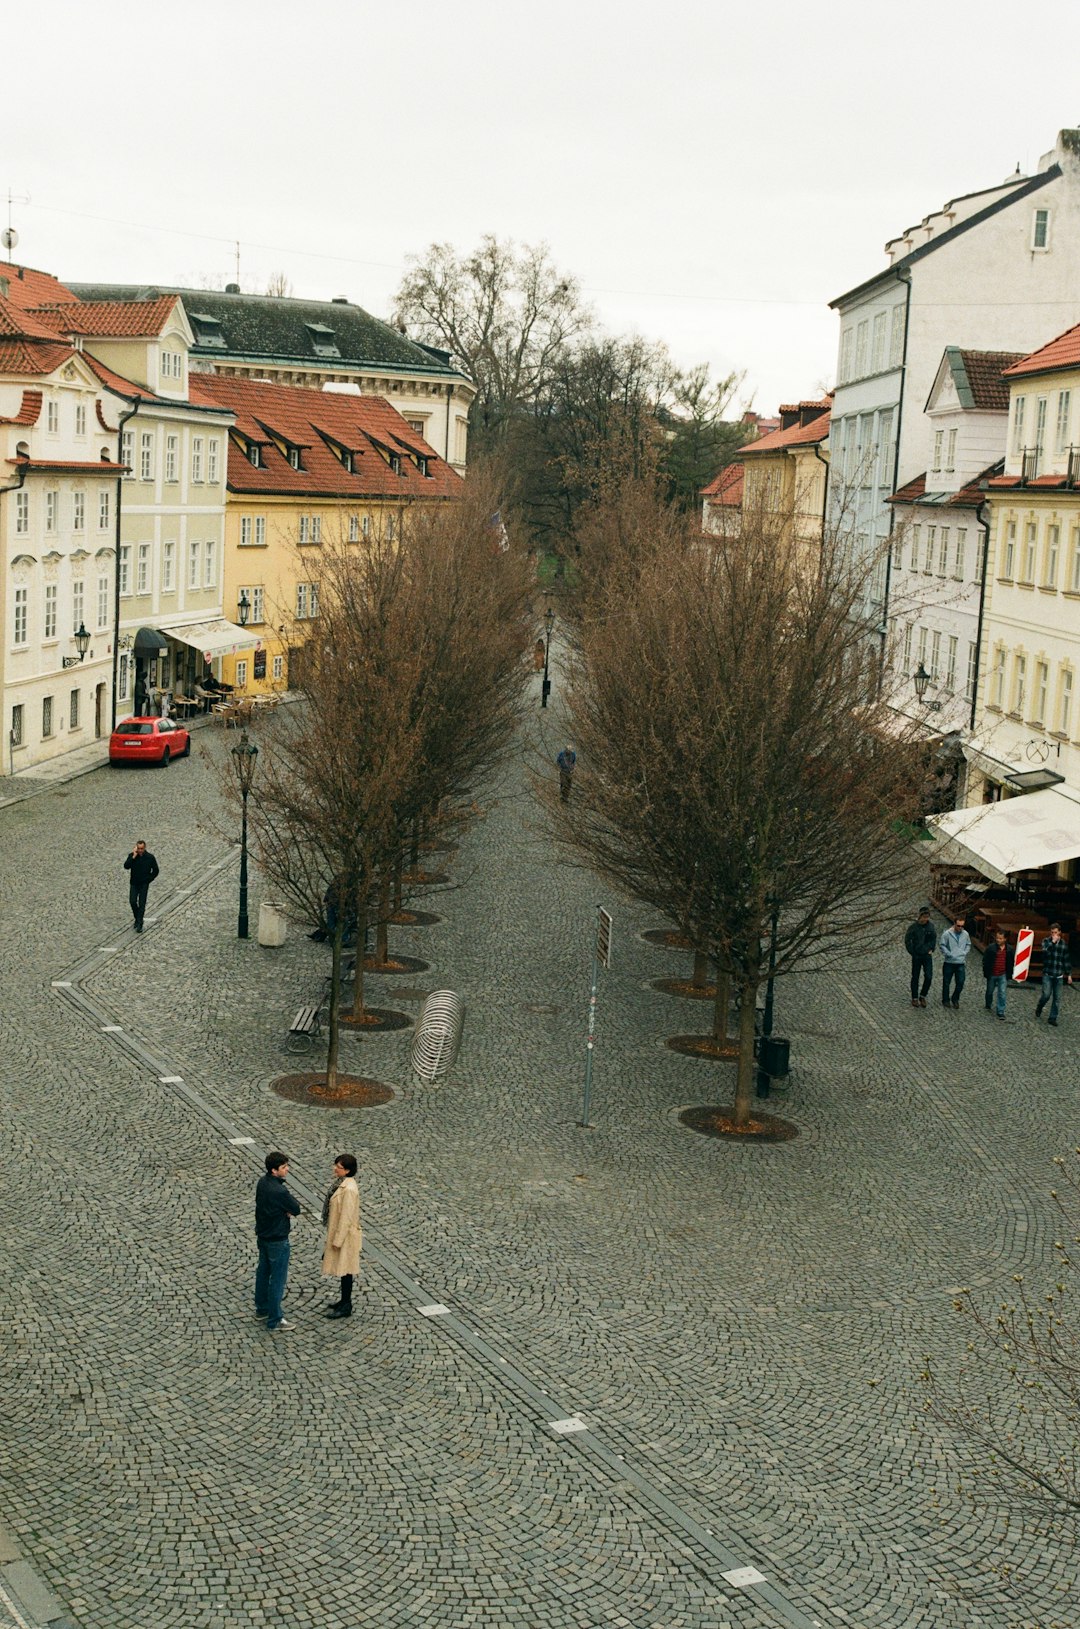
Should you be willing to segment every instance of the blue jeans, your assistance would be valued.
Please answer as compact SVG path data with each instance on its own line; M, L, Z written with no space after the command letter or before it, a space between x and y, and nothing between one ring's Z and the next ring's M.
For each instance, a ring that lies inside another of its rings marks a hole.
M999 1017L1005 1017L1006 1002L1007 974L989 976L986 981L986 1007L988 1011L993 1004Z
M1035 1012L1040 1015L1047 1002L1050 1002L1050 1022L1056 1022L1058 1017L1060 1000L1064 979L1063 975L1054 976L1043 972L1040 998Z
M286 1238L278 1240L259 1240L259 1257L254 1290L256 1314L267 1316L267 1330L274 1330L282 1321L282 1300L286 1286L290 1256L290 1240Z
M945 1005L950 1002L950 985L954 980L951 999L954 1004L958 1004L966 979L966 968L964 963L945 962L943 966L942 987L942 1000Z

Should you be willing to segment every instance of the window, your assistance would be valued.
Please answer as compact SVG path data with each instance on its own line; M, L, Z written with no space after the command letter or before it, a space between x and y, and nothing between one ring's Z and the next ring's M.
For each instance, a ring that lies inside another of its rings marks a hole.
M188 579L188 590L197 590L199 586L200 554L200 544L196 541L190 541L188 551L189 556Z
M42 736L45 740L53 735L53 696L45 696L42 702Z
M969 642L968 651L967 674L965 688L965 699L970 702L974 699L977 669L977 643Z
M204 587L208 589L216 587L216 544L214 540L206 540L204 548Z
M947 646L947 658L945 680L945 685L950 693L954 693L956 686L957 661L959 640L957 635L949 635Z
M396 526L395 519L392 515L388 520L387 525L387 530L386 534L388 542L393 542L395 538L395 534ZM880 561L877 570L880 571Z
M1013 711L1022 716L1026 702L1026 682L1027 672L1025 656L1019 654L1015 657L1014 666L1014 700Z
M78 403L75 408L75 432L78 437L85 437L87 430L87 411L85 403Z
M275 682L281 681L284 675L284 659L282 655L275 655L273 659L272 672L272 677Z
M316 515L311 518L311 540L313 544L321 544L322 532L322 519L321 515Z
M143 432L141 438L140 467L140 480L149 482L153 477L153 434L148 432Z
M401 462L400 455L394 451L389 454L389 466L392 472L396 474L401 474ZM860 421L860 429L864 426L866 421L864 416Z
M207 481L211 484L217 484L219 477L219 439L215 437L210 437L207 444Z
M995 652L994 683L994 706L1000 710L1004 703L1004 692L1006 657L1006 651L1000 647Z
M191 477L192 483L203 483L203 437L192 437Z
M99 492L99 531L105 531L109 530L111 509L110 498L110 492L108 488L102 488Z
M72 633L76 632L84 622L85 614L85 586L82 578L76 578L72 584Z
M49 433L57 433L59 429L59 403L55 400L50 400L47 405L47 429Z
M359 540L360 533L359 520L359 516L355 514L349 515L348 532L348 542L355 542Z
M869 322L864 320L857 325L856 336L855 377L860 378L864 376L867 370L867 359L869 328Z
M1024 449L1024 426L1026 410L1026 397L1018 396L1014 399L1013 420L1013 437L1012 446L1013 454L1018 456Z
M302 546L308 544L310 536L310 528L309 517L305 516L301 516L299 522L299 544Z
M257 443L250 443L247 452L248 460L252 467L258 468L262 467L261 449Z
M1073 676L1071 670L1063 667L1061 675L1058 727L1061 734L1068 737L1071 721L1071 707Z
M944 432L940 429L935 431L934 436L934 444L932 468L935 471L940 471L942 467L942 456L944 437Z
M931 525L927 527L927 534L923 565L923 574L930 574L933 568L937 528Z
M72 497L72 527L74 532L80 533L85 530L85 492L75 491Z
M22 703L12 706L11 731L11 746L16 747L23 745L24 721L24 707Z
M122 651L119 656L118 675L118 694L121 699L125 699L129 696L130 674L130 659L128 653Z
M1057 582L1060 545L1060 525L1052 524L1047 527L1047 540L1044 585L1050 588L1056 588Z
M299 447L289 447L287 456L290 467L296 470L302 469L301 460L301 453Z
M927 652L927 628L920 626L918 631L919 635L918 640L918 665L925 668Z
M58 520L59 494L58 490L46 490L45 495L45 532L50 535L56 533Z
M424 419L408 418L405 421L409 428L422 437L425 429L425 423Z
M1056 454L1063 454L1067 448L1071 401L1071 394L1069 390L1059 391L1057 402L1054 448Z
M880 464L879 473L879 485L891 487L893 478L894 464L894 449L892 443L893 411L889 410L879 414L878 439ZM428 461L425 457L419 461L420 472L426 476L429 474Z
M79 727L80 693L77 688L70 691L69 704L69 728L76 731Z
M886 330L888 318L888 313L883 311L876 314L873 320L871 369L875 373L882 371L885 365L886 349Z
M902 526L894 533L892 541L892 555L893 571L899 571L903 569L903 548L904 536Z
M262 624L265 620L264 612L265 606L264 597L265 591L262 585L241 587L238 598L246 596L249 604L248 620L249 624Z
M1050 229L1050 211L1046 208L1035 209L1033 216L1031 247L1033 251L1045 251L1049 249Z
M309 585L305 583L298 583L296 591L296 616L299 621L308 618L310 614L310 606Z
M903 646L902 668L906 672L910 670L911 660L911 652L913 625L909 623L905 625L904 633Z
M894 367L899 366L903 358L905 323L905 312L903 304L898 304L893 309L892 314L890 344L890 365Z
M121 596L130 595L131 545L122 545L119 552L119 591Z
M17 535L26 535L29 531L29 495L27 491L19 489L16 493L15 518L15 531Z
M162 591L169 593L174 592L175 582L175 565L176 545L175 540L168 540L163 543L162 550Z
M1072 543L1070 589L1072 593L1080 593L1080 526L1073 528L1072 537Z
M236 688L242 690L246 687L247 681L247 674L248 664L246 659L238 659L235 664L235 684Z
M931 638L931 651L930 672L935 681L938 679L940 667L941 639L941 634L940 630L933 630Z
M166 482L175 483L178 479L179 438L176 434L170 434L166 436L165 449L165 465L164 478Z
M134 472L134 431L124 429L121 435L120 461L128 467L124 479L132 479Z
M842 332L840 363L839 371L840 383L847 383L852 378L852 368L854 333L850 327Z
M50 584L45 586L44 603L44 639L54 641L57 637L57 585Z
M1037 524L1033 522L1027 525L1025 533L1024 567L1021 581L1028 583L1033 583L1035 579L1035 573L1037 542Z
M150 543L140 543L138 547L136 575L136 594L145 595L149 590Z
M1016 539L1016 521L1009 521L1006 527L1006 534L1002 576L1010 580L1014 574Z
M1046 662L1041 661L1036 664L1036 675L1034 701L1034 716L1032 722L1043 725L1046 717L1047 694L1048 690L1049 668Z
M240 522L240 546L244 547L251 546L253 539L253 523L252 518L248 516L243 516Z
M362 525L361 529L363 539L367 540L370 536L371 526L371 518L369 514L365 514L362 518Z
M922 530L921 525L917 524L912 527L912 545L910 567L911 571L917 571L919 567L919 561L922 544Z
M963 581L965 574L965 564L967 528L957 528L954 556L954 564L953 575L956 580Z
M944 578L947 573L949 553L949 527L940 527L938 555L937 576Z
M265 516L257 516L255 519L255 546L264 547L266 543L266 521Z
M100 575L97 580L97 625L99 629L107 628L109 621L110 584L108 575Z
M948 431L946 442L945 471L952 474L955 470L956 447L957 441L957 429L953 428Z

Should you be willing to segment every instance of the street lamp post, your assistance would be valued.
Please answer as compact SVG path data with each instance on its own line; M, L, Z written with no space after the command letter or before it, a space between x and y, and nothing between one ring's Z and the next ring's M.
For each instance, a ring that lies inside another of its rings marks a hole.
M245 732L241 734L239 743L231 749L234 762L234 767L242 799L242 822L238 925L237 934L239 939L247 939L249 935L248 908L247 829L247 803L254 778L258 749Z
M80 621L80 625L74 636L75 645L78 653L77 657L64 657L61 662L64 669L72 668L82 663L86 655L90 642L91 636L85 627L84 622Z
M246 589L241 591L241 593L238 603L238 619L241 627L246 627L250 613L251 605Z
M551 682L549 676L550 644L555 615L553 609L549 606L545 612L544 618L545 628L545 652L543 673L541 707L546 708L548 704L548 698L551 688Z

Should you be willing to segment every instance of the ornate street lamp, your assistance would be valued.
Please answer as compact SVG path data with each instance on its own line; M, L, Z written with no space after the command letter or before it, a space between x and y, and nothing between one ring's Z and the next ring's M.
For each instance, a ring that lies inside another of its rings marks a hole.
M246 627L251 607L251 603L247 594L246 590L242 590L238 604L238 619L241 627Z
M922 703L925 697L926 690L932 677L926 670L921 660L919 666L913 676L913 681L918 701Z
M545 630L545 653L542 686L541 708L546 708L548 704L548 698L551 688L551 683L549 675L550 646L555 614L550 605L545 612L544 618Z
M74 639L78 653L77 657L64 657L62 661L63 668L67 669L79 665L85 658L90 642L91 636L85 627L84 622L80 621L80 626L74 635Z
M238 938L245 939L249 938L248 906L247 833L247 803L254 777L258 752L257 746L249 740L248 733L243 731L238 744L231 748L235 771L242 799L242 823L238 929Z

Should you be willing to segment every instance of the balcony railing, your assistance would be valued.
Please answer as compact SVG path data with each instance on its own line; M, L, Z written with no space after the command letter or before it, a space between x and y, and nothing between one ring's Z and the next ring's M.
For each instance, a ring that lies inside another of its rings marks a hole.
M1038 474L1042 449L1039 445L1032 448L1025 448L1022 457L1022 482L1026 485L1033 481Z
M1066 483L1068 487L1073 488L1080 487L1080 447L1069 447L1068 453Z

